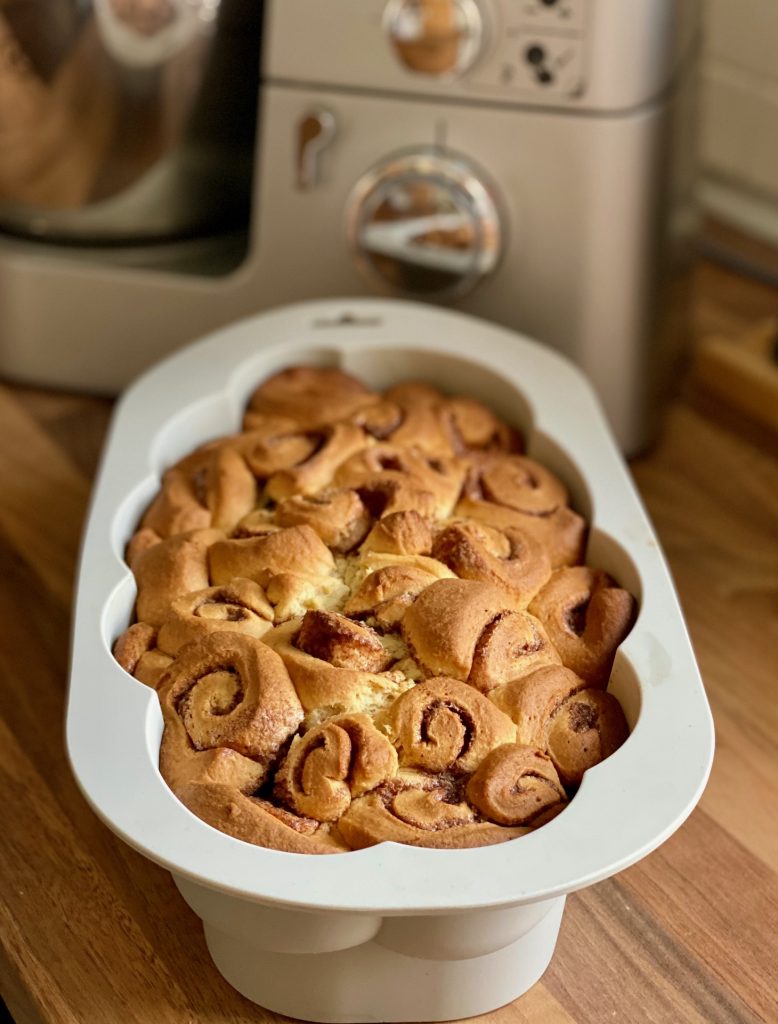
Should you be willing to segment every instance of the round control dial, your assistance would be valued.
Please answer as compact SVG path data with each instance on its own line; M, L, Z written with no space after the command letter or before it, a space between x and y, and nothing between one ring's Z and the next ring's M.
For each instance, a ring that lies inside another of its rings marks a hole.
M354 187L347 209L347 234L359 268L372 282L396 292L430 297L460 295L470 290L497 267L503 245L499 212L493 190L480 171L459 155L434 149L404 152L372 168Z
M398 58L406 68L416 73L440 77L455 77L470 68L477 58L482 46L484 32L483 21L476 0L389 0L384 12L384 28Z

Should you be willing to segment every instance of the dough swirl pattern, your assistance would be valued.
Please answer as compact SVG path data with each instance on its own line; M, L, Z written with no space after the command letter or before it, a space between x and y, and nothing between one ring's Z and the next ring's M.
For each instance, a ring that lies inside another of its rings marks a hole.
M339 369L296 366L280 371L259 385L249 400L241 433L207 442L167 469L125 552L137 586L135 618L113 646L122 669L157 690L164 721L159 770L177 797L206 823L243 841L288 852L337 853L390 841L435 848L465 848L511 841L551 821L574 795L585 772L612 754L628 738L629 727L617 699L606 691L615 653L635 619L635 599L602 571L582 564L587 524L570 505L567 487L552 471L525 454L519 433L478 400L445 395L428 384L408 380L380 394Z

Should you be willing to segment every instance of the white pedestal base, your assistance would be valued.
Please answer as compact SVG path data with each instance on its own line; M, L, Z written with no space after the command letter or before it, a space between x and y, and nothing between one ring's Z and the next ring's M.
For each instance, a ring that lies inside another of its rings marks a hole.
M255 947L206 923L205 937L215 964L226 980L245 996L268 1009L303 1020L321 1022L355 1022L446 1021L477 1015L507 1004L528 990L543 974L553 955L565 901L564 896L533 907L541 916L523 935L492 953L467 959L436 960L406 955L381 944L382 930L372 941L334 952L306 953L277 953ZM412 933L414 918L390 918L386 919L392 945L397 945L397 922L402 921ZM446 916L435 919L446 922Z

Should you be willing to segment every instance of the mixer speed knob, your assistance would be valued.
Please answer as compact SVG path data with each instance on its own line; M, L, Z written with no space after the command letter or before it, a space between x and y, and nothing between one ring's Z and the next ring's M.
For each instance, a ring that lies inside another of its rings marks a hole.
M481 170L461 155L435 148L401 152L370 169L353 189L347 209L347 233L356 264L367 278L383 290L423 297L455 297L469 292L497 268L504 243L497 196Z
M384 11L384 29L398 58L406 68L416 73L439 77L455 77L465 72L473 65L482 48L484 33L483 19L476 0L389 0Z

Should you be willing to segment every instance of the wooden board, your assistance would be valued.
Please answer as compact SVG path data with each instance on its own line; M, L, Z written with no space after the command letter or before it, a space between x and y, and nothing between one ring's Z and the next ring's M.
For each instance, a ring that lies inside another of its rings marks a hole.
M684 403L673 406L658 445L632 467L671 564L716 719L718 749L711 781L698 809L674 837L638 865L569 899L555 958L541 982L512 1005L482 1018L490 1024L601 1024L605 1021L711 1024L778 1020L778 706L775 667L778 663L778 463L767 451ZM209 960L199 922L182 901L168 874L129 849L97 820L82 798L69 771L62 743L71 593L82 521L110 406L102 400L7 388L0 390L0 770L4 803L0 850L6 875L0 901L0 990L19 1024L191 1024L250 1024L281 1019L244 1000L221 979ZM737 321L737 278L707 266L700 271L702 318ZM758 294L763 312L778 312L778 296L766 289Z
M738 412L762 425L778 437L778 318L767 318L734 335L715 335L701 339L694 354L693 382L714 399L729 405Z

